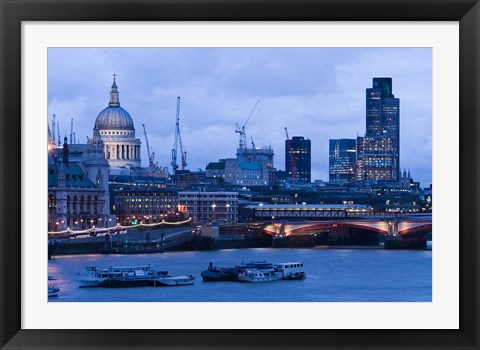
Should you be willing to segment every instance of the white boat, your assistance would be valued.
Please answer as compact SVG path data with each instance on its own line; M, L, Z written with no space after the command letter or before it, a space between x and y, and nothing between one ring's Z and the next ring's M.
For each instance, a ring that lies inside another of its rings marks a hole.
M244 282L262 282L275 281L281 279L275 274L275 270L273 268L269 269L263 269L247 268L240 272L238 276L238 280Z
M60 290L59 288L54 285L49 285L48 288L48 297L58 296L58 294Z
M97 267L88 266L86 269L86 273L78 279L80 287L103 287L105 282L112 276L108 269L98 269Z
M306 278L306 274L304 270L304 263L299 261L294 261L282 263L277 263L273 264L264 261L260 262L255 262L247 263L244 269L239 273L238 278L239 281L248 282L263 282L281 280L300 280Z
M293 262L279 263L274 264L275 273L279 279L288 280L300 280L306 278L306 274L304 270L304 263L297 261L291 261Z
M159 275L158 277L152 280L152 285L155 286L174 286L189 285L193 285L195 280L195 277L191 275L174 276L164 275Z
M100 269L99 268L90 266L86 267L86 274L82 276L78 279L80 287L129 287L147 285L149 284L151 280L157 277L157 275L166 274L166 272L158 272L152 269L150 265L145 265L141 266L112 267Z

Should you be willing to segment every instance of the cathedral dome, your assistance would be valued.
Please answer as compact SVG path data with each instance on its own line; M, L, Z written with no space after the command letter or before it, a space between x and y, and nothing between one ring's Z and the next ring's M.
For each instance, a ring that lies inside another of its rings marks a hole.
M108 107L101 111L97 117L95 123L94 130L135 130L133 120L129 113L124 109L120 105L119 99L119 95L114 74L113 84L112 85L110 95L110 101Z
M117 107L111 107L109 106L100 112L96 119L95 124L95 129L104 130L106 129L111 130L134 130L134 125L133 120L129 113L126 110L119 106Z

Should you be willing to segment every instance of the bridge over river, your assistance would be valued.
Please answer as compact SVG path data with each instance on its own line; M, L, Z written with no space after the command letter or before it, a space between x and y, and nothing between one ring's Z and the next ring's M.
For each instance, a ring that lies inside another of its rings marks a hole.
M431 216L425 215L423 216L385 217L381 218L359 219L346 219L306 221L287 221L273 222L267 225L263 228L263 232L278 238L284 238L288 237L292 238L302 236L316 236L319 241L339 243L344 241L344 244L378 244L381 236L385 236L384 240L389 247L418 248L425 248L427 239L432 234L432 223Z

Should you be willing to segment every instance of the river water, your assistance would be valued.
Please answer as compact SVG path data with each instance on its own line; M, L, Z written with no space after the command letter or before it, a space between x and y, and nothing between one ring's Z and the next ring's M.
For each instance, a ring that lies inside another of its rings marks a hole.
M257 302L427 302L432 300L432 251L386 250L379 248L354 247L338 249L330 247L315 247L302 249L276 249L272 248L234 249L211 251L172 252L153 254L123 255L92 255L58 256L48 262L48 274L56 278L54 282L60 289L59 296L49 298L49 302ZM86 266L102 267L140 265L149 264L155 269L168 271L170 275L192 274L197 277L194 285L177 287L96 288L80 288L77 281L79 273L83 274ZM199 273L208 267L209 261L218 266L232 266L253 260L264 260L271 262L304 261L307 275L306 280L294 281L280 281L260 283L219 282L203 282Z

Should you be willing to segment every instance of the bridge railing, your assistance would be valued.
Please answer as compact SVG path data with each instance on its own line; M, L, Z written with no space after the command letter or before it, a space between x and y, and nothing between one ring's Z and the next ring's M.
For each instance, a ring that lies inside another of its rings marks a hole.
M286 210L268 209L266 210L259 210L255 211L255 217L258 219L268 220L275 219L297 219L320 220L327 220L369 219L393 219L400 218L404 219L410 217L418 220L423 217L427 220L431 220L431 215L411 213L383 212L356 211L338 210L302 210L304 209Z

